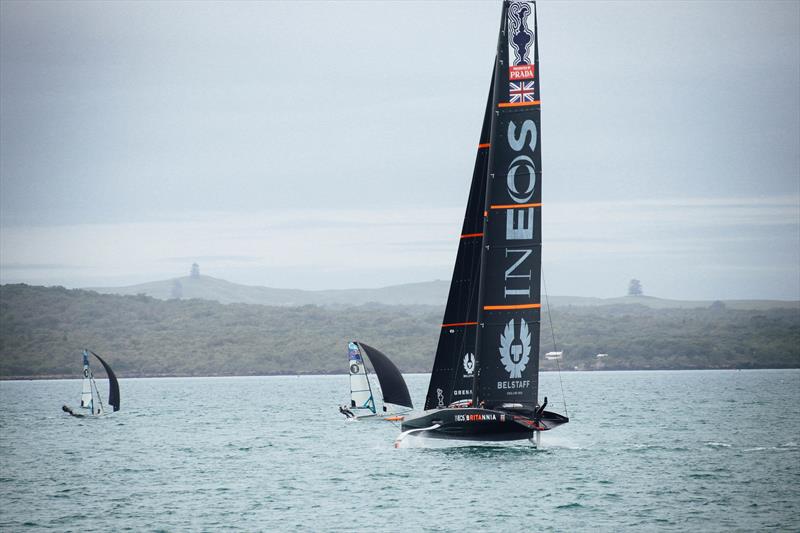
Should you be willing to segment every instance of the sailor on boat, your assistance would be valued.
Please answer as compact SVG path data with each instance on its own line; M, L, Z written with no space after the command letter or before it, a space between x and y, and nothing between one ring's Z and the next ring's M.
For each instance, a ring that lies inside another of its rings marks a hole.
M62 409L63 411L75 417L84 417L84 415L82 414L76 413L68 406L63 404Z

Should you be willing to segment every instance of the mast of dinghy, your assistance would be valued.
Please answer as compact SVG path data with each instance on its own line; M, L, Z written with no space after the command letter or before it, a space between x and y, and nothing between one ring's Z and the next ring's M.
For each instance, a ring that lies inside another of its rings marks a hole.
M370 394L371 410L374 414L377 414L377 404L375 396L375 392L372 389L369 377L369 372L366 364L366 360L362 357L364 365L365 379L367 383L368 389Z

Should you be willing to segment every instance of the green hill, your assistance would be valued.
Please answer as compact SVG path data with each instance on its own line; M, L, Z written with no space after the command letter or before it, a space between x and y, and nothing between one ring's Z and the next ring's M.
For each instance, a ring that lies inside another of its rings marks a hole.
M440 328L443 306L389 306L374 304L337 308L307 305L288 307L220 303L201 299L163 301L146 296L101 295L91 291L6 284L0 288L0 377L78 376L81 349L87 347L105 356L121 377L171 375L253 375L309 373L342 373L346 371L346 342L356 338L384 350L405 372L430 372ZM553 308L552 317L560 349L564 349L563 367L574 369L771 368L800 367L800 313L799 309L739 310L720 305L693 309L656 309L631 304ZM542 353L551 350L549 321L542 320ZM552 368L552 361L543 361L542 368ZM597 359L597 353L608 353L608 357Z

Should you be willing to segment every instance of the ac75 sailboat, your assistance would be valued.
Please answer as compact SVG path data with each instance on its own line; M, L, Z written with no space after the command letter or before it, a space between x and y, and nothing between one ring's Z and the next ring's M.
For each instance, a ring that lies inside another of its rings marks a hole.
M399 439L413 433L423 437L484 441L537 440L541 432L568 422L568 417L544 410L547 402L538 403L540 311L542 175L541 170L540 83L535 2L513 2L506 0L503 4L496 59L452 281L425 404L425 415L404 421Z

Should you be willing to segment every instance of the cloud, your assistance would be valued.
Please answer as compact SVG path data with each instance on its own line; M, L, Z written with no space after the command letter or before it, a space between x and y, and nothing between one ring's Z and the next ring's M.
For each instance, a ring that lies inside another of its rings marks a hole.
M72 265L64 263L53 263L49 264L45 263L0 263L0 270L38 271L42 270L46 271L53 270L65 270L76 269L74 270L90 268L84 265Z
M170 263L178 263L185 264L191 262L197 262L199 261L211 263L217 262L236 263L250 263L262 260L263 258L259 256L235 255L206 255L204 256L194 256L172 257L162 259L162 261Z

